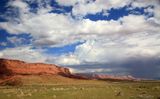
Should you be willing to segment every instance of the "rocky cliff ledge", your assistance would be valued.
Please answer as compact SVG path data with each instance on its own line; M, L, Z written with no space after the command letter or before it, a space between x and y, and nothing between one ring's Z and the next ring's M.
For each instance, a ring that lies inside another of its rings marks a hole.
M71 75L71 74L68 68L60 67L56 65L52 64L36 63L27 63L23 61L16 60L4 59L0 59L0 75L38 75L45 74L58 75L67 76Z

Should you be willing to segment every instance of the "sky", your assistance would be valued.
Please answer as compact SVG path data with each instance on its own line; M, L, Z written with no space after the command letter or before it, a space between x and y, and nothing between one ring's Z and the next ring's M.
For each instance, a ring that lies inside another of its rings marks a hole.
M21 60L32 63L35 62L54 64L70 68L71 72L84 73L96 73L100 74L123 75L130 75L141 78L158 79L160 78L160 0L0 0L0 58L12 59L16 59Z

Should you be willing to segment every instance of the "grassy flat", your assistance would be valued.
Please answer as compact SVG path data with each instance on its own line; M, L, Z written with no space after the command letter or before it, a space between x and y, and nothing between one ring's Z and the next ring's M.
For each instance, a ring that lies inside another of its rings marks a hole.
M0 86L0 99L160 99L160 82L151 81L135 82L115 82L109 81L89 80L82 80L74 79L58 76L33 76L27 77L29 76L25 76L21 78L23 85L21 86Z

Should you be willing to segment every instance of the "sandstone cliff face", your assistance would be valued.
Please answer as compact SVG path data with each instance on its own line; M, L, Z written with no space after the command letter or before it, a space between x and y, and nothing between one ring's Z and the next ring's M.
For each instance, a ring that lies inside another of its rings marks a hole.
M71 74L68 68L65 68L61 67L51 64L35 63L28 63L21 61L17 60L1 59L0 60L0 74L3 75L36 75L45 74L60 75L67 76L71 75Z

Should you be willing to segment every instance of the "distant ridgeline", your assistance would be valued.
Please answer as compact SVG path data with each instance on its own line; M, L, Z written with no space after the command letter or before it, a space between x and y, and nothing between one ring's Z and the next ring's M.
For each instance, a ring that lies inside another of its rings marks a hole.
M123 80L131 81L140 80L138 79L137 79L131 76L118 76L110 75L94 74L77 73L72 74L68 68L61 67L53 64L36 63L27 63L23 61L18 60L4 59L0 59L0 76L6 76L23 75L58 75L71 78L80 79L90 79L107 80L120 80L124 81Z

